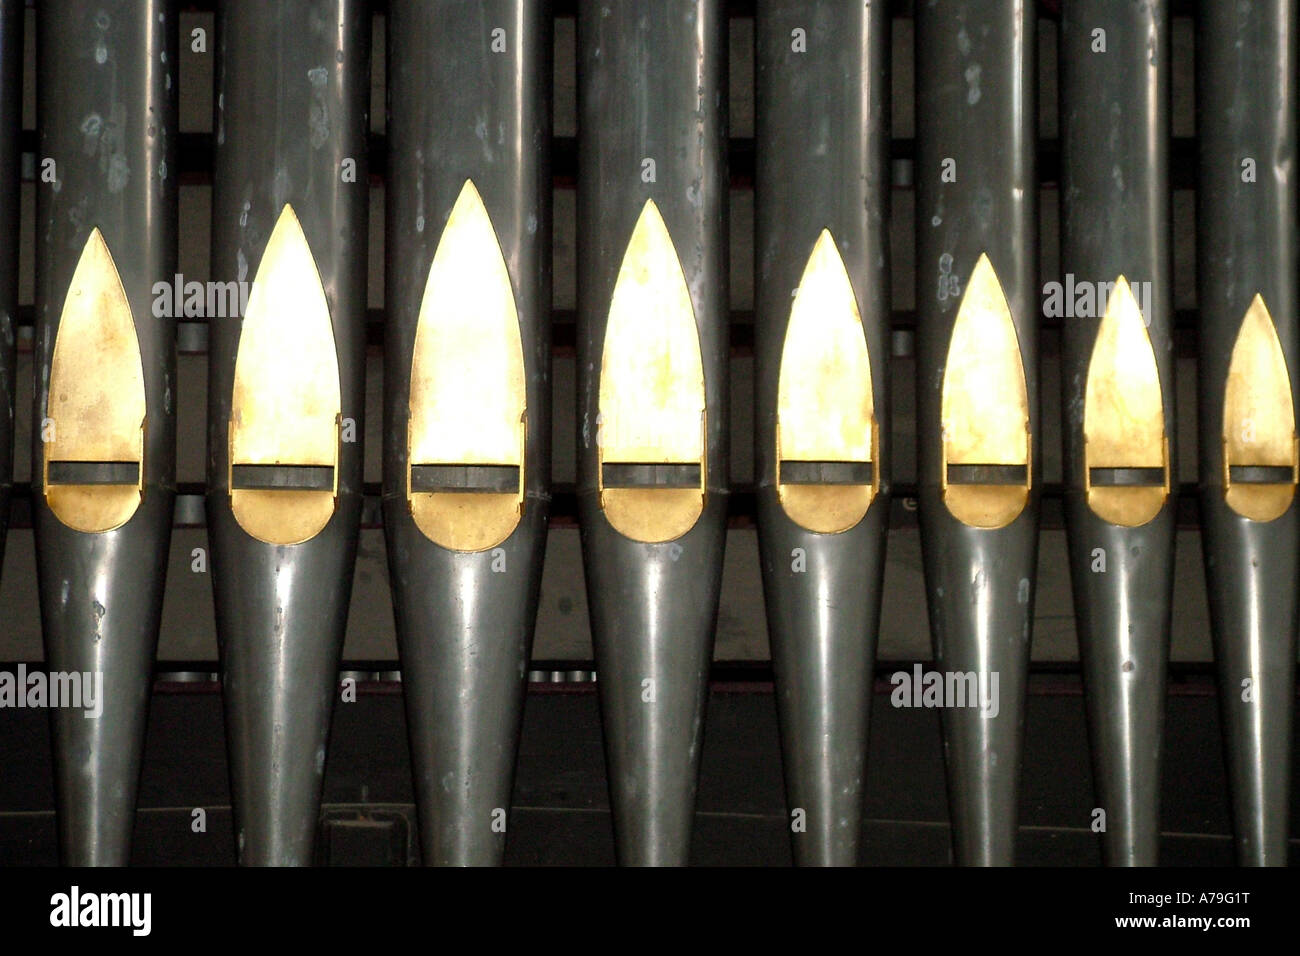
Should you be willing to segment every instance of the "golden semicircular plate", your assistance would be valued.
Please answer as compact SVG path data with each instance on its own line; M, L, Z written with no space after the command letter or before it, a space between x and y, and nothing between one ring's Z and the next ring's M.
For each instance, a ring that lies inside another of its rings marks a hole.
M92 229L72 276L56 333L50 368L46 416L52 421L52 439L43 444L44 497L53 514L66 526L86 533L104 533L124 525L139 507L144 481L144 430L146 402L142 360L133 317L117 268L99 228ZM130 483L104 484L50 484L51 465L65 462L87 465L134 464L136 479Z
M291 206L286 204L271 234L250 291L236 357L229 429L231 506L237 522L251 536L269 544L286 545L302 543L317 535L331 519L336 503L341 415L341 389L332 321L320 276L303 230ZM245 465L329 467L333 472L333 487L329 490L287 488L242 490L235 485L235 469Z
M407 481L408 498L414 522L430 540L448 549L473 552L491 548L508 538L522 518L526 432L526 389L523 350L517 310L509 272L487 209L472 181L465 181L442 234L430 268L416 328L410 380ZM412 468L421 465L512 466L519 472L517 489L509 491L412 491Z
M1090 359L1085 394L1084 424L1084 484L1087 503L1098 517L1118 526L1135 527L1149 522L1162 510L1169 493L1169 453L1159 372L1150 338L1139 306L1125 277L1120 275L1110 293ZM1161 469L1163 484L1101 486L1093 484L1092 469Z
M878 441L870 360L858 305L847 270L829 230L824 229L813 246L792 305L785 336L778 382L776 434L777 491L786 516L808 531L837 534L856 526L865 515L879 486ZM858 484L787 484L782 481L782 463L796 461L872 464L871 482Z
M1022 512L1028 500L1032 481L1031 442L1027 386L1018 337L1009 305L988 255L982 253L970 275L953 325L944 372L941 405L943 459L941 473L943 500L954 517L972 527L991 529L1006 527ZM1024 480L1012 483L955 483L949 473L951 466L1023 469Z
M1285 358L1271 315L1261 295L1256 294L1243 318L1230 359L1225 385L1223 427L1224 494L1227 503L1235 513L1260 523L1277 519L1290 508L1300 470L1300 450L1297 443L1292 389ZM1249 483L1232 481L1231 468L1240 466L1285 469L1290 473L1289 481Z
M666 226L653 200L646 201L630 238L613 291L602 357L597 430L599 499L606 518L617 531L634 540L651 543L674 540L692 529L703 510L707 477L705 426L705 386L697 325L684 273ZM605 481L604 465L698 465L699 487L608 487Z

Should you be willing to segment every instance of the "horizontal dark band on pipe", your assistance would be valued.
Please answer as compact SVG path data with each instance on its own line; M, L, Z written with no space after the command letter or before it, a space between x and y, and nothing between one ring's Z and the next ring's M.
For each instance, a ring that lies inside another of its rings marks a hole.
M617 463L605 462L602 469L602 483L605 488L698 489L701 485L701 466L697 463Z
M1093 487L1142 487L1163 486L1165 479L1165 470L1160 467L1106 468L1095 467L1090 469L1090 482Z
M947 464L947 480L949 485L990 485L1023 486L1027 482L1028 470L1026 465L989 464L951 464Z
M1291 466L1230 465L1229 470L1230 482L1244 484L1292 484L1294 480L1294 473Z
M178 485L173 524L177 528L203 528L206 524L204 503L206 488L202 483L185 483ZM917 486L912 482L896 482L891 489L889 527L891 531L914 530L918 527L917 512ZM731 530L756 528L757 498L753 485L736 485L731 488L727 496L728 526ZM578 497L573 483L556 483L551 490L548 510L550 528L577 527ZM1058 483L1041 485L1039 525L1042 530L1058 531L1064 529L1063 486ZM1179 529L1195 531L1201 527L1196 483L1189 482L1180 486L1176 500L1175 522ZM32 485L26 481L12 485L10 505L10 530L32 529ZM382 497L379 482L365 484L362 511L362 528L369 530L382 530Z
M783 460L780 464L780 483L786 485L869 485L873 479L873 462L815 461Z
M158 661L153 668L154 691L160 693L218 693L220 689L219 663L215 660ZM1030 661L1031 682L1028 691L1031 696L1082 696L1081 665L1078 661ZM539 659L527 662L527 673L531 684L596 684L599 676L591 659ZM1215 696L1216 678L1212 661L1181 661L1168 664L1168 693L1178 696ZM756 688L775 683L770 659L715 661L708 669L711 684L747 685ZM357 681L357 690L367 690L366 685L387 684L401 686L400 660L343 661L339 670L339 682L348 677ZM889 694L897 687L889 679L897 672L911 673L917 664L928 670L934 663L930 660L876 660L874 668L874 693ZM38 661L0 662L0 671L14 672L22 665L28 674L45 671L45 664ZM1295 693L1300 697L1300 684Z
M757 0L726 0L725 8L729 18L754 18ZM579 0L552 0L552 14L554 18L574 18L577 14ZM910 18L914 16L915 0L888 0L889 15L894 18ZM1169 10L1172 17L1195 17L1196 0L1169 0ZM1037 6L1040 16L1049 19L1059 19L1061 0L1040 0ZM188 0L183 6L186 11L210 13L215 11L217 0ZM389 5L388 0L370 0L372 12L377 15L386 15ZM29 8L35 5L36 0L25 0Z
M518 491L520 482L520 470L518 466L501 465L423 464L411 466L411 491L419 493L514 493Z
M48 485L119 486L124 485L135 486L139 485L140 471L139 462L130 461L118 462L92 461L50 461L47 466L46 479Z
M211 184L215 142L212 133L191 132L179 134L177 152L181 183L187 185ZM1172 189L1196 189L1197 142L1192 137L1173 137L1170 143L1169 175ZM748 136L728 140L728 165L731 187L738 190L752 189L755 177L756 141ZM554 137L551 146L551 165L553 185L558 188L574 188L578 180L578 145L575 137ZM1039 186L1053 186L1060 182L1061 154L1059 139L1039 140L1037 165ZM385 178L388 159L388 144L386 135L371 133L368 143L368 164L372 182L381 183ZM22 174L25 181L33 181L37 164L37 141L35 130L24 130L21 139L23 153ZM897 138L890 141L889 156L892 164L914 162L916 154L916 139ZM911 189L916 176L903 167L895 171L891 181L894 188Z
M330 466L302 465L263 465L235 464L232 469L232 490L264 490L332 491L334 487L334 469Z

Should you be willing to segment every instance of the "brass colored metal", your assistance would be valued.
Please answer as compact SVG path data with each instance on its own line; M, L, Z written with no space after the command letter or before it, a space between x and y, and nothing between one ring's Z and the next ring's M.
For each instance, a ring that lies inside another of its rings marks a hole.
M320 276L298 219L291 206L286 204L269 239L250 293L236 357L229 432L231 473L230 492L233 513L240 526L251 536L269 544L290 545L308 541L324 528L334 512L337 491L341 412L340 380L332 323ZM273 489L239 489L234 479L234 469L240 465L325 466L333 470L332 490Z
M103 533L122 526L135 512L141 502L144 476L144 429L146 402L141 353L130 306L113 258L99 229L93 229L87 240L70 283L56 334L51 362L47 412L53 435L44 443L43 480L46 503L63 524L80 532ZM51 462L135 463L136 480L125 484L50 484Z
M1289 509L1300 477L1300 445L1296 433L1292 390L1284 354L1271 316L1261 295L1257 293L1244 315L1232 352L1224 392L1223 443L1224 493L1226 502L1237 514L1255 521L1273 521ZM1290 480L1281 482L1233 482L1230 469L1242 466L1289 469Z
M598 450L598 485L602 510L613 528L633 540L650 543L674 540L691 529L703 511L706 485L705 388L697 325L683 270L662 216L653 200L646 201L629 241L612 296L603 352L599 391ZM608 463L651 465L699 463L699 488L605 487L604 466Z
M792 521L811 532L840 533L857 525L867 511L879 487L879 469L873 466L869 484L787 484L782 481L782 466L785 461L876 463L878 459L878 425L875 415L870 361L859 309L849 277L830 230L824 229L815 243L794 298L784 341L778 388L776 433L777 491L783 508Z
M1084 485L1087 503L1096 515L1113 525L1138 527L1152 520L1162 509L1170 491L1169 443L1165 432L1162 392L1154 353L1141 311L1124 276L1118 278L1109 296L1089 364L1084 411ZM1162 484L1101 486L1093 484L1093 469L1159 469L1163 476Z
M970 276L952 330L944 373L941 414L943 449L941 484L943 499L949 511L964 524L991 530L1009 525L1026 506L1032 482L1031 439L1027 388L1019 341L1006 297L987 254L981 254ZM1023 479L1008 483L953 483L948 472L952 466L1023 468Z
M408 435L407 493L414 522L429 539L448 549L470 552L491 548L508 538L520 521L524 504L524 470L527 423L523 351L517 310L510 277L492 222L476 186L467 179L452 210L431 264L415 335L411 370ZM428 464L513 466L518 469L518 489L509 492L413 491L411 479L412 467Z

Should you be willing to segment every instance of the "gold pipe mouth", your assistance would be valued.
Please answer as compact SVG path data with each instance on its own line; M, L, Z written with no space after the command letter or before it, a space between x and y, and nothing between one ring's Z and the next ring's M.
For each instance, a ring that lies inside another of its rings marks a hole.
M228 434L228 487L233 515L243 531L266 544L298 545L318 535L331 520L337 505L340 446L344 438L339 370L331 317L321 279L304 232L292 206L286 204L269 239L250 293L237 349Z
M988 254L981 254L970 276L952 329L944 372L941 407L941 495L951 515L969 526L992 530L1010 525L1026 507L1032 486L1032 446L1027 385L1019 340L1008 302Z
M1300 441L1296 434L1293 394L1288 369L1272 317L1260 293L1255 295L1244 316L1231 355L1224 391L1222 442L1223 490L1226 503L1236 514L1254 521L1268 522L1283 516L1291 506L1300 476Z
M102 233L95 227L87 239L69 285L56 334L51 361L45 423L41 423L43 446L41 466L44 498L52 513L66 526L85 533L104 533L122 526L134 515L144 497L146 401L142 359L133 316L118 270Z
M703 366L696 318L682 266L665 223L654 201L646 200L632 233L613 290L602 357L596 430L599 505L611 526L629 539L647 543L669 542L691 531L703 512L707 490L707 418Z
M511 278L489 211L472 180L466 179L454 204L430 265L413 342L408 409L406 495L413 522L431 542L453 551L476 552L487 550L509 538L522 519L525 505L525 473L528 426L526 382L520 322Z
M1091 510L1104 521L1119 526L1138 527L1156 518L1170 496L1172 471L1159 372L1146 323L1126 277L1120 275L1109 294L1090 360L1086 383L1083 434L1083 482L1085 498Z
M861 522L879 489L879 442L870 359L859 307L848 272L831 232L824 228L813 246L793 298L782 351L776 411L776 488L783 510L793 522L808 531L829 534L845 532Z

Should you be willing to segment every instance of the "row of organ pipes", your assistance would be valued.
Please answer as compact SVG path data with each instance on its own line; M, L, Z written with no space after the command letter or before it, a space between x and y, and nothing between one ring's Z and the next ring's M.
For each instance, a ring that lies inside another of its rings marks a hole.
M1096 311L1064 321L1062 394L1040 393L1036 7L1027 0L935 0L916 4L917 423L920 527L936 669L1000 674L999 715L947 707L942 720L955 863L1012 863L1036 567L1043 403L1062 403L1067 531L1104 860L1112 864L1155 864L1175 512L1169 151L1170 50L1168 0L1068 0L1060 17L1062 271L1108 284ZM493 811L509 804L550 501L551 7L542 0L388 0L383 512L425 863L498 864L505 848ZM210 321L207 511L239 857L245 865L310 862L360 519L371 13L363 0L221 0L217 6L211 275L252 283L243 319ZM578 501L617 853L622 864L682 864L688 853L728 509L727 10L722 0L580 1L578 5ZM70 865L127 862L175 496L176 323L152 311L154 283L171 281L177 258L177 9L173 0L42 0L37 6L38 156L54 161L37 185L33 509L46 666L105 675L103 717L52 711L61 854ZM791 834L798 864L855 862L889 509L889 4L825 0L758 0L756 28L756 512L789 805L806 810L806 827ZM1243 864L1284 864L1297 621L1296 431L1296 0L1201 4L1197 31L1200 507L1238 855ZM0 207L4 428L1 515L11 487L23 0L0 0Z

